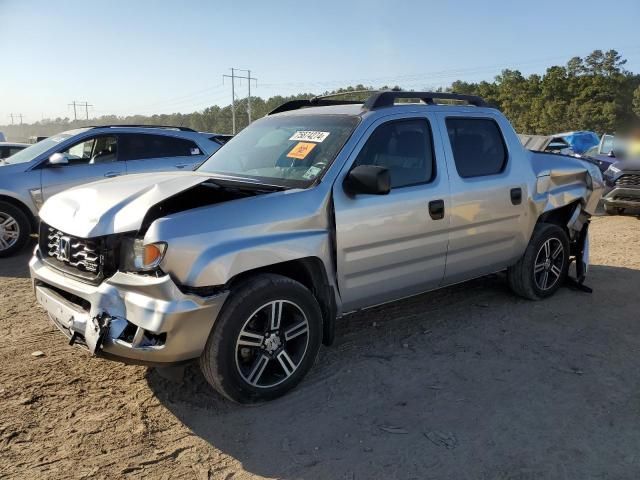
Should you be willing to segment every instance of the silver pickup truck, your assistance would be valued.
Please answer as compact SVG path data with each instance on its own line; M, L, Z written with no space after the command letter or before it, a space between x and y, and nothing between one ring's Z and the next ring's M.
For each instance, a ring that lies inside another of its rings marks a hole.
M236 136L194 172L133 175L89 184L57 194L42 206L39 243L29 264L37 298L59 330L97 356L152 365L170 365L197 359L209 384L233 401L248 403L274 398L294 387L313 365L321 344L332 343L335 320L348 313L506 269L512 291L532 301L550 296L565 282L571 261L575 261L578 282L585 277L588 254L588 225L603 190L602 178L597 166L579 159L525 150L505 116L476 97L442 93L385 91L372 94L365 102L321 98L286 103ZM438 105L440 98L458 104Z

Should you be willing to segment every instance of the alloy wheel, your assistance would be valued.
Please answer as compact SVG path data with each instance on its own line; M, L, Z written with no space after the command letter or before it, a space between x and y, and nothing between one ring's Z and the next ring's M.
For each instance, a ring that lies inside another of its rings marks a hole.
M534 265L534 278L536 285L540 290L545 291L551 289L558 281L561 277L564 263L564 248L562 242L556 238L550 238L544 242L537 254Z
M13 217L6 213L0 211L0 251L6 250L16 244L20 235L20 227L17 221Z
M255 388L270 388L280 384L292 376L304 359L309 342L309 322L303 310L295 303L285 300L276 300L265 304L253 312L243 325L236 342L235 355L237 369L244 381Z

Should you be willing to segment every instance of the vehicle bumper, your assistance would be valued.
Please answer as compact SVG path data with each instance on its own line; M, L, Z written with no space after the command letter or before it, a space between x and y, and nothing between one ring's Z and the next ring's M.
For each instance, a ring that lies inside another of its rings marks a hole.
M224 292L208 297L183 294L169 276L157 277L118 272L98 285L81 282L45 264L36 251L29 264L36 298L56 327L69 338L84 346L93 354L132 363L163 365L182 362L199 357L204 348L210 332L228 294Z
M613 187L603 198L603 203L608 206L615 208L625 208L640 207L640 188L626 187Z

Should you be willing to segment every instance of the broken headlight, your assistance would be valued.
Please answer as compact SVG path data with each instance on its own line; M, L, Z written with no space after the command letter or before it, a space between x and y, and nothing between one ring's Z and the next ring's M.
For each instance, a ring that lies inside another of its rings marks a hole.
M162 261L167 248L167 244L163 242L151 243L145 244L143 239L133 238L126 238L122 240L121 249L121 255L120 268L124 271L150 271L156 269Z

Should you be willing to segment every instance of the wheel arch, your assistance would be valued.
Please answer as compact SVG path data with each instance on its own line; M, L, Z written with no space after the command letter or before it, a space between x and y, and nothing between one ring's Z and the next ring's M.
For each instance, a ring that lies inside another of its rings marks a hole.
M271 273L287 277L300 283L310 290L320 305L323 319L323 344L328 345L332 344L335 336L335 322L337 314L337 305L334 288L330 281L323 262L319 257L307 257L268 265L245 271L233 277L226 283L225 288L231 290L237 285L256 275L263 273Z
M575 201L551 210L546 211L539 216L536 223L538 224L543 223L548 223L556 225L562 228L569 236L569 231L568 224L575 212L576 208L580 206L580 200Z

